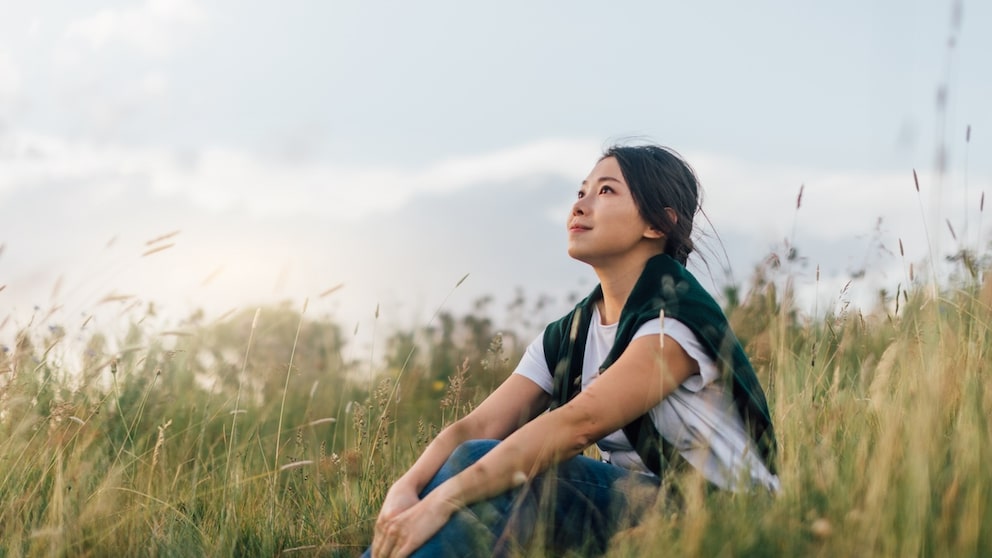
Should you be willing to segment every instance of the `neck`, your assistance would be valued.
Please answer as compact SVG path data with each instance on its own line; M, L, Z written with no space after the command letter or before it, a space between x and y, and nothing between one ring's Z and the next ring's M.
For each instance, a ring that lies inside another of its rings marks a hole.
M648 259L655 254L639 258L632 258L596 267L595 271L602 287L603 299L597 303L599 308L601 320L604 324L616 323L630 294L641 275Z

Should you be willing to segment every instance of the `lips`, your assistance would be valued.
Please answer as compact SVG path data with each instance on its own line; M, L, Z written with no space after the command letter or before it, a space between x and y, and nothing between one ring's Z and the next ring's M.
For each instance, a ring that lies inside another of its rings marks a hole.
M569 225L568 230L571 232L579 232L584 231L591 230L591 227L577 223L573 223Z

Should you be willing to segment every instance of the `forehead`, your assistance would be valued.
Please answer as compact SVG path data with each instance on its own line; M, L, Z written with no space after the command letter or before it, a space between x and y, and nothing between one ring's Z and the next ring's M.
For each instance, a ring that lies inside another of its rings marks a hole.
M615 157L606 157L597 162L586 178L584 182L590 183L594 183L606 178L611 178L621 183L625 184L625 180L618 162Z

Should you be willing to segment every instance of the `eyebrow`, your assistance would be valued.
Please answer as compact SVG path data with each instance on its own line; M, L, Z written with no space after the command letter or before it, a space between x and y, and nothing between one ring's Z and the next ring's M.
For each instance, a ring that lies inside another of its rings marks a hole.
M618 183L622 183L619 179L609 176L603 176L605 177L601 177L596 181L601 183L607 181L613 181ZM583 180L581 184L585 185L589 182L587 180Z

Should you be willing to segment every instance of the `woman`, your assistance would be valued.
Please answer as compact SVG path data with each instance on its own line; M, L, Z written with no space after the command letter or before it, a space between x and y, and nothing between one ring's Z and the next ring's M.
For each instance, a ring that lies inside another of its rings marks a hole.
M667 468L693 467L716 488L736 490L759 486L775 491L779 484L773 468L775 441L765 397L751 367L719 307L684 267L693 246L690 236L699 201L698 181L690 167L670 149L648 145L612 147L603 155L581 185L567 221L569 255L592 266L601 284L570 313L552 324L529 347L514 373L471 413L442 431L416 462L389 490L376 523L371 553L373 557L494 555L510 553L522 545L545 544L559 552L565 547L601 553L614 532L633 524L650 503ZM597 442L604 460L597 461L578 454ZM535 524L550 527L552 534L544 540L536 539Z

